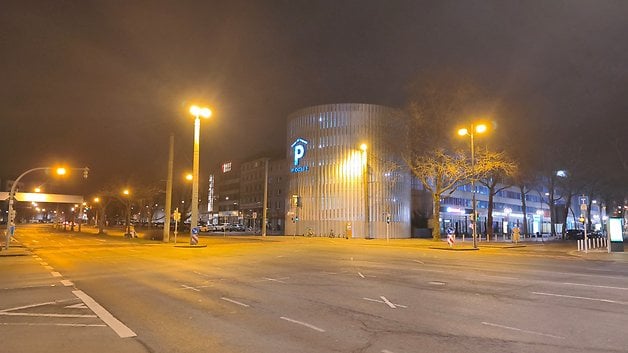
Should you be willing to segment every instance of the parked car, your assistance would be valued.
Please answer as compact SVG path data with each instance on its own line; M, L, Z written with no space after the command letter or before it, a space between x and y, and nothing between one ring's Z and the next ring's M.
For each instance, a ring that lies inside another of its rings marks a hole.
M231 224L227 226L227 231L241 232L245 231L245 227L243 225L239 224Z
M573 229L571 230L567 230L565 234L565 238L568 240L579 240L584 239L584 231L579 229Z

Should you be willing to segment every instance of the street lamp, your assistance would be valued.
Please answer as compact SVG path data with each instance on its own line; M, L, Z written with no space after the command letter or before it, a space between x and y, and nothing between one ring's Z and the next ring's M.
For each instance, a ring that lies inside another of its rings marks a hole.
M365 222L364 226L365 232L365 238L368 239L370 238L369 220L370 216L369 193L368 176L368 156L367 151L368 147L366 143L362 143L360 146L360 150L362 150L363 156L363 178L364 192Z
M194 105L190 107L190 113L195 117L194 132L194 152L193 156L192 195L190 231L191 235L193 231L197 226L198 222L198 196L199 164L199 151L200 129L200 117L209 118L212 114L211 110L206 107L201 107Z
M130 191L129 189L125 189L121 192L125 197L126 218L125 221L125 236L130 236L130 211L131 213L130 206L130 201L129 197L130 195Z
M15 217L15 212L13 208L14 201L14 197L16 192L16 188L21 178L30 173L34 171L44 170L45 171L50 171L54 169L53 167L36 167L28 170L24 172L16 178L11 187L9 195L8 210L8 216L6 236L6 240L5 249L9 250L8 249L11 238L15 231L15 225L14 221ZM65 168L56 168L55 170L57 175L65 175L67 172ZM88 170L88 168L86 167L80 169Z
M471 179L472 191L472 209L473 207L472 224L473 226L472 231L473 245L474 249L477 249L477 220L476 201L475 178L475 166L474 143L474 137L475 133L483 133L487 131L487 126L483 124L471 124L470 129L462 128L457 131L460 136L465 136L465 135L470 137L471 159L471 171L472 175Z

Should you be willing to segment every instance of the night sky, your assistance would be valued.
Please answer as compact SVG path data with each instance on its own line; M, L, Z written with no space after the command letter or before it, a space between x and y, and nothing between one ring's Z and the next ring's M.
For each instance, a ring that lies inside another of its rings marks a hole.
M215 114L201 125L201 170L205 171L225 160L285 153L285 122L288 114L302 107L330 103L372 103L401 107L408 102L409 87L421 72L446 69L473 75L507 104L526 108L516 116L502 116L505 126L515 126L513 119L525 116L524 125L551 122L556 126L589 128L614 124L611 133L628 132L628 1L294 1L4 1L0 6L0 179L14 178L26 169L63 162L69 165L91 167L90 185L95 188L115 178L154 181L165 179L169 133L175 133L177 173L191 169L193 120L186 110L191 102L207 103Z

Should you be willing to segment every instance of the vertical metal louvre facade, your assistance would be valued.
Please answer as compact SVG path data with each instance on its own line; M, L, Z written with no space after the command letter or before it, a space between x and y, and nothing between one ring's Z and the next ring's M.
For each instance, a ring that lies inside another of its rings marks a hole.
M410 175L385 141L390 141L392 108L369 104L330 104L304 108L290 115L288 119L288 143L287 154L291 167L287 199L286 234L321 236L345 236L349 234L355 238L387 238L410 238ZM360 149L360 144L366 144L366 151ZM390 216L390 223L385 222Z

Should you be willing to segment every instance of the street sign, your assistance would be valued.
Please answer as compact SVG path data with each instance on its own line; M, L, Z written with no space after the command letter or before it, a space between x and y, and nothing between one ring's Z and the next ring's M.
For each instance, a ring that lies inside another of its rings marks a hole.
M181 217L181 213L176 210L175 211L173 214L173 219L178 222L179 220L180 222Z
M257 218L257 212L253 212L252 214L252 218L255 219Z

